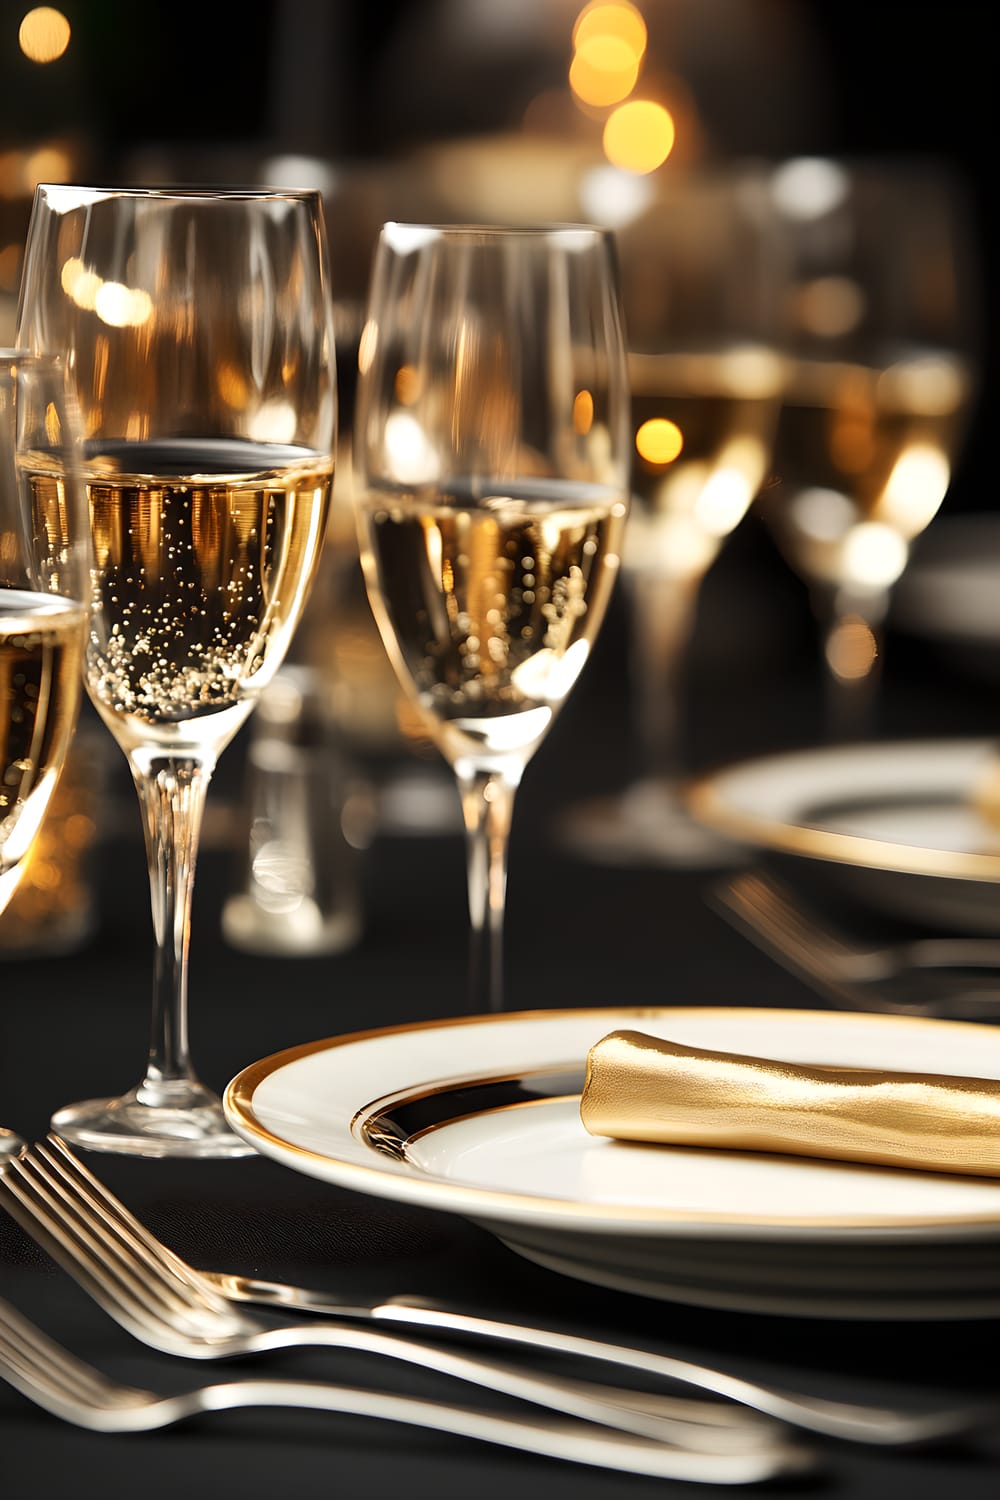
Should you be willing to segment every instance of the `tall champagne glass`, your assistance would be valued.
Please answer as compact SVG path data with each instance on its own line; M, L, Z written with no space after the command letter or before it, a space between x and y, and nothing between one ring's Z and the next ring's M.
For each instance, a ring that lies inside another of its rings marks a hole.
M199 830L209 781L220 753L241 727L284 656L313 579L323 540L332 478L336 407L332 325L324 226L318 197L312 193L118 190L43 185L36 193L27 239L19 315L20 338L32 348L61 350L67 359L81 412L95 567L85 682L96 709L127 757L142 808L156 944L151 1045L143 1081L122 1097L71 1104L53 1117L59 1133L87 1147L146 1155L220 1156L242 1154L248 1148L227 1128L218 1097L198 1080L190 1060L187 1020L187 964L191 904Z
M974 231L960 182L943 164L904 158L845 161L808 158L788 161L773 171L772 192L789 252L789 376L776 439L775 476L764 511L782 554L807 585L822 637L828 732L833 738L856 738L871 732L891 591L906 567L912 542L933 520L946 498L975 395L980 301Z
M613 249L609 236L596 228L492 228L387 224L376 248L367 319L360 347L354 462L363 566L374 615L401 682L457 777L467 834L473 1010L502 1008L501 954L509 830L516 787L588 658L617 573L627 510L628 418L627 378Z
M82 691L82 663L86 638L90 580L90 534L81 482L78 427L62 369L57 362L14 350L0 350L0 768L0 913L6 908L15 890L62 769L75 728ZM0 1158L14 1150L18 1142L8 1132L0 1131Z
M751 162L668 174L651 187L646 205L617 231L627 332L632 415L632 500L622 578L628 608L630 701L634 719L635 766L621 794L570 808L561 825L565 841L584 856L599 862L686 865L718 861L722 845L691 821L678 790L686 775L684 685L688 654L703 580L729 537L744 517L768 476L783 386L782 241L769 199L767 173Z

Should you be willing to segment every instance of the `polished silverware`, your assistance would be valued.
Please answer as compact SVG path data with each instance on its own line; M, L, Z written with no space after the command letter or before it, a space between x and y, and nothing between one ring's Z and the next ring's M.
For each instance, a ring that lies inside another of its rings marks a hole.
M811 1467L815 1456L797 1444L777 1443L735 1453L701 1453L559 1417L532 1414L513 1416L347 1386L285 1379L243 1380L200 1386L170 1396L116 1382L77 1358L0 1299L0 1376L34 1403L62 1419L88 1429L106 1433L147 1431L169 1426L198 1414L244 1407L296 1407L392 1421L474 1439L574 1463L660 1477L719 1484L750 1483Z
M37 1213L61 1230L63 1263L69 1263L84 1235L92 1241L91 1257L126 1270L134 1280L162 1286L162 1297L178 1295L183 1284L232 1302L251 1302L324 1314L340 1319L421 1328L433 1334L453 1334L596 1362L666 1381L668 1388L700 1391L733 1403L755 1422L761 1414L815 1433L873 1445L908 1446L971 1433L996 1409L968 1403L920 1411L823 1399L748 1380L703 1364L639 1348L613 1345L589 1338L482 1318L429 1303L399 1299L361 1306L344 1303L330 1293L239 1276L195 1270L165 1246L95 1177L58 1137L36 1144L17 1165L19 1181L29 1172L44 1184L45 1197L27 1192L23 1203L4 1195L30 1233L41 1233ZM684 1401L681 1410L690 1418L707 1424L720 1421L720 1403ZM635 1412L656 1397L618 1391L614 1394ZM14 1175L10 1166L0 1171L0 1187L12 1188ZM602 1387L601 1399L613 1394ZM664 1415L677 1409L659 1407Z
M653 1439L702 1451L733 1451L773 1441L778 1425L769 1418L719 1402L694 1401L530 1370L522 1364L437 1347L372 1329L320 1326L313 1322L282 1326L238 1308L207 1280L172 1257L145 1231L140 1239L123 1225L121 1213L104 1214L68 1184L86 1170L76 1161L76 1172L59 1171L59 1155L68 1162L72 1155L64 1146L59 1154L38 1145L4 1168L0 1180L0 1200L28 1233L129 1333L154 1349L189 1358L212 1359L268 1353L284 1349L326 1347L386 1356L579 1418Z
M13 1132L0 1126L0 1161L18 1154L27 1144Z
M766 871L750 870L726 878L709 890L709 903L770 957L843 1009L970 1017L1000 1012L1000 941L985 938L939 937L884 944L866 944L853 940L816 912L784 882Z

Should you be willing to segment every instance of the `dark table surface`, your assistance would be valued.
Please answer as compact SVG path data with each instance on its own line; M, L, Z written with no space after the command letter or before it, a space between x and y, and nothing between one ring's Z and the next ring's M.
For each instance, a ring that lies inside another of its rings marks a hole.
M91 1154L89 1163L169 1243L196 1264L328 1285L352 1297L436 1292L454 1303L691 1355L814 1391L889 1398L929 1390L956 1393L994 1389L995 1322L896 1323L808 1320L702 1309L597 1289L531 1265L462 1219L336 1190L264 1159L183 1163ZM612 790L631 768L621 620L612 616L586 676L526 776L516 814L510 873L507 988L511 1009L626 1004L821 1006L822 1002L727 926L704 899L713 871L601 867L566 854L554 836L555 817L582 796ZM91 1435L55 1421L0 1384L0 1488L5 1497L143 1497L375 1495L491 1498L516 1492L580 1500L711 1491L538 1459L464 1440L342 1417L280 1412L219 1414L159 1433L131 1437ZM198 1072L218 1089L247 1064L295 1043L358 1029L463 1013L466 929L462 839L450 832L437 837L378 837L364 858L365 928L360 944L339 957L283 959L248 955L223 942L219 916L236 869L234 851L209 836L199 864L191 959L191 1032ZM136 1083L147 1044L151 946L145 866L129 784L112 774L110 831L99 852L100 927L92 942L74 954L0 962L0 1122L37 1138L59 1105ZM821 731L815 640L800 596L750 527L724 553L705 588L685 691L688 758L695 767L815 741ZM0 1292L88 1360L130 1381L167 1389L217 1376L216 1370L150 1353L119 1330L0 1213ZM822 1461L814 1476L758 1487L764 1495L828 1495L833 1499L996 1497L1000 1446L988 1436L974 1445L899 1454L816 1440ZM877 735L908 737L996 732L996 687L907 639L890 640ZM276 1356L274 1369L444 1397L456 1394L451 1383L354 1354ZM217 809L239 795L241 750L237 741L225 758L211 796Z

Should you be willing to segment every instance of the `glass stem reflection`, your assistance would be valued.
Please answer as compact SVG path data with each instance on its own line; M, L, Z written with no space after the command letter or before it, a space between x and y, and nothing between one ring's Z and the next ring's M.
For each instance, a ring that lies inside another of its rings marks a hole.
M523 768L517 765L508 770L456 768L466 834L468 887L471 924L469 1001L473 1015L503 1009L503 941L509 843L514 798Z
M642 759L641 776L669 782L683 774L681 686L687 648L693 632L701 575L669 577L651 571L636 574L629 579L631 589L633 692L637 710L636 730Z
M823 635L826 693L825 714L827 738L836 743L870 738L875 730L884 650L884 625L889 603L888 591L855 596L844 590L835 590L814 603Z
M197 851L207 792L215 764L214 759L133 754L129 762L142 807L156 949L154 966L152 1026L147 1074L136 1095L144 1104L180 1106L185 1085L198 1084L190 1060L187 1019L187 981L191 907Z

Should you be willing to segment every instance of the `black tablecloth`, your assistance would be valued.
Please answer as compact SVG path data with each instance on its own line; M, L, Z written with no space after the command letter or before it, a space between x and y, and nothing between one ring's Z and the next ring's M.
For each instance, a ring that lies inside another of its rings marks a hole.
M694 1308L594 1288L528 1264L485 1232L456 1218L338 1191L262 1159L187 1163L92 1155L90 1164L181 1254L198 1264L329 1285L352 1297L435 1292L455 1303L689 1354L814 1391L889 1398L917 1387L955 1392L993 1389L996 1323L888 1324L792 1319ZM511 1009L632 1003L817 1006L817 999L727 926L703 899L712 871L602 868L567 855L554 836L554 817L576 798L620 784L631 753L620 632L613 618L586 679L524 778L511 855L507 988ZM515 1492L585 1500L654 1493L654 1481L552 1462L425 1432L339 1417L279 1412L220 1414L160 1433L131 1437L91 1435L57 1423L0 1383L0 1488L6 1498L240 1495L244 1500L315 1495L500 1496ZM464 1005L466 936L464 856L460 837L379 837L365 858L365 932L356 949L332 959L281 959L240 953L222 941L219 913L234 876L234 854L208 840L199 865L191 959L191 1033L198 1071L219 1089L246 1064L297 1042L367 1027L460 1014ZM0 1123L41 1136L53 1109L72 1100L124 1089L139 1079L147 1041L152 950L145 868L130 787L111 778L120 816L100 851L100 931L81 953L0 964ZM809 626L783 582L754 583L753 538L712 573L686 684L689 756L702 764L813 739L819 690ZM0 1213L0 1292L90 1361L125 1379L163 1389L218 1376L218 1368L149 1353L116 1327ZM998 1447L988 1440L966 1447L893 1454L815 1440L823 1459L816 1477L761 1486L759 1493L875 1500L898 1493L920 1500L996 1496ZM882 734L984 733L996 719L985 688L897 642L885 683ZM444 1397L457 1394L451 1383L354 1354L276 1356L274 1369ZM239 793L239 744L231 749L212 794L218 803ZM658 1494L698 1493L698 1487L657 1483Z

